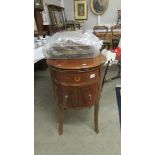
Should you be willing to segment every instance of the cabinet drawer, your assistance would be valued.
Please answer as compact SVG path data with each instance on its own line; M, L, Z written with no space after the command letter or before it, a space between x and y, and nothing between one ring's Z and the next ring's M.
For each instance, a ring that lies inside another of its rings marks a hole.
M79 99L79 104L82 106L89 106L97 103L99 98L99 83L95 83L90 85L84 86L79 87L78 91Z
M81 83L94 81L99 80L99 71L98 69L96 70L81 72L76 72L76 73L72 71L60 72L62 71L55 71L55 79L60 82L72 84L76 84Z

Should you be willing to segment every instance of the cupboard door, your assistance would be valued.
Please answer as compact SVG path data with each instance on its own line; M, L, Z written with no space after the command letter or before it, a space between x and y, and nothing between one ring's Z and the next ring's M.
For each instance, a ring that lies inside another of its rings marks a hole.
M79 105L84 106L89 106L95 104L99 101L99 83L95 83L93 84L79 87L78 91L79 99Z
M69 86L64 86L60 85L62 86L58 86L58 96L59 104L61 104L65 107L74 107L78 105L78 100L77 91L77 87Z

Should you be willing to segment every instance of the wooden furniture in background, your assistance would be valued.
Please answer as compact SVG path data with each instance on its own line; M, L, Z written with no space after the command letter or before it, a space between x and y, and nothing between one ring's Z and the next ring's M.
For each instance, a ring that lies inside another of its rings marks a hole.
M98 39L104 40L103 43L102 49L104 49L107 45L107 49L110 49L111 43L110 37L109 39L108 36L108 27L106 26L94 26L93 31L94 34L98 37L100 38Z
M59 59L55 60L49 59L47 61L48 66L50 67L51 75L52 80L54 88L55 96L59 110L59 134L61 135L63 132L64 110L64 108L68 108L77 109L93 106L94 104L94 116L95 130L97 134L99 132L98 125L98 118L99 102L101 94L101 89L103 77L103 65L106 60L104 56L100 54L100 55L94 58L80 59L70 59L66 60Z
M65 30L68 30L68 28L71 30L75 30L77 26L80 30L81 24L80 26L80 21L68 20L67 19L65 13L65 9L62 7L54 5L48 5L48 9L50 17L50 20L51 24L49 25L44 26L44 30L48 31L49 35L53 34L53 33Z
M37 29L37 30L34 31L34 37L44 36L47 35L47 31L44 31L43 23L42 14L43 9L44 11L43 5L43 1L41 0L34 0L34 17L35 21L34 21L36 25ZM48 67L46 63L45 62L46 60L44 59L42 60L41 60L34 64L34 70L39 70L37 69L42 70L43 70L47 68Z
M34 9L34 14L37 27L38 32L40 35L43 31L43 23L42 14L42 10L38 9Z
M118 10L118 15L117 20L117 24L121 24L121 10Z
M35 0L34 3L34 15L37 28L38 34L41 34L43 31L43 25L42 12L44 8L43 9L43 4L42 0Z
M46 26L46 29L48 29L50 35L56 32L60 31L65 30L65 24L66 18L64 10L64 8L59 6L53 5L48 5L48 9L50 17L50 22L52 23L48 26Z
M69 27L69 30L74 31L76 30L77 27L80 31L80 29L82 26L81 25L81 21L75 20L77 21L71 20L67 20L65 23L66 29L67 31Z
M44 30L43 23L42 12L44 9L43 5L43 1L41 0L35 0L34 3L34 14L35 22L37 27L37 31L34 32L34 36L45 35L47 35L47 31Z
M119 33L121 30L121 25L119 24L117 25L115 25L111 27L112 37L112 48L115 49L116 49L119 43L121 37L121 33ZM117 33L116 34L116 32L117 32Z
M93 30L94 33L99 39L104 40L106 39L107 41L107 45L108 49L112 47L113 49L113 47L117 47L118 43L118 42L117 40L120 40L121 34L121 29L121 25L119 26L117 27L117 26L113 26L109 29L107 31L107 27L105 30L101 28L103 27L101 26L96 26L92 29L95 29L95 31ZM106 43L105 41L105 45L103 45L102 49L105 48ZM116 42L115 39L117 39ZM118 27L119 27L120 27L119 29ZM114 41L112 41L113 39Z

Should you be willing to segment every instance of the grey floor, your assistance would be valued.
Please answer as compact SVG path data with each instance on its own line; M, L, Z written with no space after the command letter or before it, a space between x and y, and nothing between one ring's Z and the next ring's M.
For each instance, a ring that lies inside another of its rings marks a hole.
M65 113L64 128L64 132L62 136L59 136L57 129L58 127L58 122L57 107L54 101L53 94L51 86L52 86L49 71L49 69L42 71L35 71L34 76L34 114L35 144L35 155L121 155L121 137L116 99L115 92L115 87L117 84L121 84L121 79L118 79L105 83L102 94L100 102L99 117L99 134L96 134L94 131L93 117L94 111L93 107L80 110L66 110ZM111 66L107 76L108 77L112 76L117 74L117 70L116 66Z

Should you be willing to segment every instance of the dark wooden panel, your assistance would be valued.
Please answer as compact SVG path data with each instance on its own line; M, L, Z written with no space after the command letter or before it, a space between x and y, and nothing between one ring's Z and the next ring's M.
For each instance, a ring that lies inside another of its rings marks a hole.
M90 85L79 87L78 92L79 100L79 104L82 106L89 106L95 104L99 103L98 102L99 94L99 83L100 82L96 83Z
M65 30L65 25L66 17L65 15L64 8L59 6L53 5L48 5L48 10L50 18L51 25L48 27L49 31L50 36L51 35L56 32L60 31Z
M34 11L34 15L37 27L38 33L42 33L43 31L43 23L42 14L42 10L35 9Z
M57 85L58 102L58 104L59 104L65 107L71 107L78 106L78 100L77 91L77 87L67 86L63 86Z

